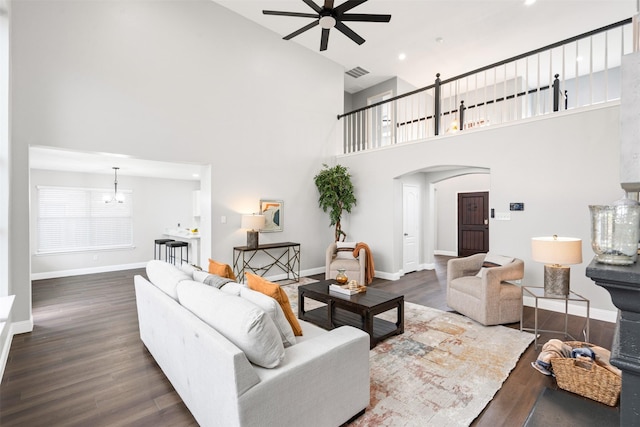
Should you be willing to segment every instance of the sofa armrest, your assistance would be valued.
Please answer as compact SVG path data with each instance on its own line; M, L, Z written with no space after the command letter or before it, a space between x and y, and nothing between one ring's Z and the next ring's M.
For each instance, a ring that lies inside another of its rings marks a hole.
M328 247L326 251L325 262L325 279L330 279L330 265L333 259L336 252L337 246L336 242L332 242Z
M467 257L450 259L447 264L447 282L463 276L474 276L480 269L486 256L484 252Z
M483 274L483 280L490 282L500 283L504 281L522 279L524 275L524 262L519 259L514 259L514 261L508 264L498 267L493 267L485 270Z
M298 425L303 419L305 426L336 426L342 424L368 406L370 397L369 372L369 335L361 330L348 326L344 326L295 345L286 349L286 357L282 364L274 369L255 368L262 381L240 396L241 425Z

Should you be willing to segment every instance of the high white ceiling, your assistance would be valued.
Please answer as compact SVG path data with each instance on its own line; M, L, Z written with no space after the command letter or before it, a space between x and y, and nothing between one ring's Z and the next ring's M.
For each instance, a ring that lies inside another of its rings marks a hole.
M348 11L351 13L392 14L391 23L369 23L351 22L345 23L367 41L359 46L335 29L331 29L327 51L319 52L321 29L316 27L284 43L298 43L342 65L346 71L358 66L371 72L357 79L345 75L345 91L353 93L393 77L397 76L418 88L433 84L437 72L445 79L623 20L637 13L637 0L539 0L531 6L526 6L523 0L370 0ZM263 15L262 9L310 13L314 11L301 0L216 0L216 2L282 36L287 35L313 21L309 18ZM397 58L402 52L407 56L403 62ZM335 7L346 0L335 0ZM320 6L324 0L314 0Z
M397 76L416 87L423 87L433 83L436 73L440 73L444 79L628 18L637 13L639 0L539 0L531 6L524 6L524 0L370 0L353 9L348 13L392 14L390 23L371 23L349 22L348 26L367 41L359 46L335 29L331 30L327 51L319 52L320 28L316 27L285 43L298 43L342 65L346 71L359 66L371 72L367 75L357 79L345 75L345 90L352 93ZM200 173L201 165L179 164L141 160L102 153L85 153L38 147L30 149L31 168L83 172L112 174L112 166L120 166L119 175L142 176L175 179L198 180L196 174ZM263 9L308 13L313 12L302 0L217 0L216 2L282 36L289 34L309 23L313 19L262 15ZM397 58L402 52L407 56L403 62ZM344 0L335 0L336 7ZM435 42L442 37L443 43ZM324 0L316 0L317 5Z

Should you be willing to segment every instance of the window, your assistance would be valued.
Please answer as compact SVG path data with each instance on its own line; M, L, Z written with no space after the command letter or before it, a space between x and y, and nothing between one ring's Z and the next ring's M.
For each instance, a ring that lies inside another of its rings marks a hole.
M101 189L91 189L60 187L52 187L38 186L38 222L37 226L38 246L37 253L41 254L50 253L69 252L133 247L132 191L118 191L124 195L124 203L105 203L104 199L105 195L111 195L112 191Z

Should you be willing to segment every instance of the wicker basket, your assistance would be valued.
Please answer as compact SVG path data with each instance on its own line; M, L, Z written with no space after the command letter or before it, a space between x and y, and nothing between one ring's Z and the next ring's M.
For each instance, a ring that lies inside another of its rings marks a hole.
M553 371L556 377L558 387L577 394L610 406L615 406L618 400L621 390L621 377L617 375L605 368L585 358L553 358L551 361ZM593 344L575 341L568 341L564 343L574 348L579 347L593 347Z

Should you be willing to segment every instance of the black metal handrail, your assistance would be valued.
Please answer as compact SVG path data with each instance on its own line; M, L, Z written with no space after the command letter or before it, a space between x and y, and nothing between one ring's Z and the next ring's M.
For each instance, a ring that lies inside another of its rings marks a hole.
M450 83L484 71L498 67L559 47L606 31L632 23L632 17L624 20L575 36L548 45L501 61L473 70L445 80L440 80L440 74L436 74L436 80L434 84L405 93L349 112L337 115L337 119L339 120L345 117L359 112L368 110L384 104L390 103L403 98L435 88L435 113L432 117L436 117L440 116L440 95L439 90L441 85ZM450 114L458 110L453 110L448 112ZM438 125L436 121L436 130Z

